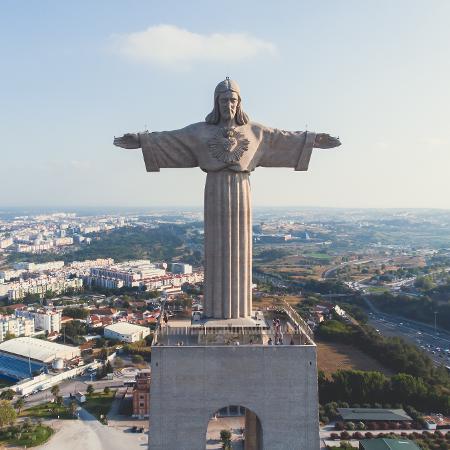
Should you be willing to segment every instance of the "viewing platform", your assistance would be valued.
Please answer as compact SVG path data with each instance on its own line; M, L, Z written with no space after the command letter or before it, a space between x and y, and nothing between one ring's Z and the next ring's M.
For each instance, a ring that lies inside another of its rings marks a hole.
M161 319L155 332L153 345L166 346L215 346L234 345L238 346L255 345L295 345L299 346L314 345L313 334L310 328L297 312L286 301L279 301L274 306L264 310L254 311L251 317L234 319L203 319L199 320L179 319L170 320L166 323Z

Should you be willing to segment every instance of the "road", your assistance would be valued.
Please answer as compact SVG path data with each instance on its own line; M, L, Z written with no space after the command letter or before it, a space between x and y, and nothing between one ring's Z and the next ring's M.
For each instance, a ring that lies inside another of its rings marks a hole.
M415 345L422 349L433 360L436 365L450 366L450 334L442 331L435 332L433 327L404 318L386 314L373 309L369 316L369 324L379 331L381 335L390 336L398 336Z
M87 386L88 384L92 384L95 390L102 390L107 386L113 388L122 387L124 382L123 378L108 380L91 381L90 375L85 375L73 379L64 381L58 385L60 389L60 395L67 398L69 395L79 391L86 392ZM37 405L52 400L53 396L48 388L47 390L31 395L25 399L26 407Z
M58 430L54 436L45 444L36 448L38 450L100 450L142 450L147 448L148 442L148 434L133 433L125 431L121 431L111 427L100 424L96 418L83 409L79 409L79 420L75 420L57 421L54 425Z

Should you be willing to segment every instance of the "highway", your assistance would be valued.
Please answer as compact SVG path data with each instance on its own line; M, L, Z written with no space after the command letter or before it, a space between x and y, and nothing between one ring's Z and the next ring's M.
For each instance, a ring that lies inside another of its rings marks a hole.
M417 346L427 354L434 362L437 366L441 365L450 366L450 334L440 331L435 332L433 327L403 318L374 311L369 314L369 324L379 331L380 334L386 336L396 336L404 338L407 341Z

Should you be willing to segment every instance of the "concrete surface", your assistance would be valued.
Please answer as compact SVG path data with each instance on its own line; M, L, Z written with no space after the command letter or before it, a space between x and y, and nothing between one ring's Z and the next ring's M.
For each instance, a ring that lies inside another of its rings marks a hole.
M262 346L224 346L182 347L158 346L153 348L149 448L153 450L197 450L205 448L208 422L217 410L229 405L240 405L254 412L261 422L263 438L262 450L319 450L318 396L317 387L316 351L315 345L303 346L290 345L282 346Z

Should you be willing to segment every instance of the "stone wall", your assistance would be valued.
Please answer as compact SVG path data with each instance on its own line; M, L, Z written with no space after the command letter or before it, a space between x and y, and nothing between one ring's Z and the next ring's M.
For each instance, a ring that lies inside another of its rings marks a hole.
M315 345L301 346L289 345L279 346L247 345L243 346L219 346L187 347L155 346L152 350L152 370L149 448L153 450L205 450L208 421L217 410L229 405L241 405L253 411L259 418L262 429L263 450L319 450L318 404L316 350Z

